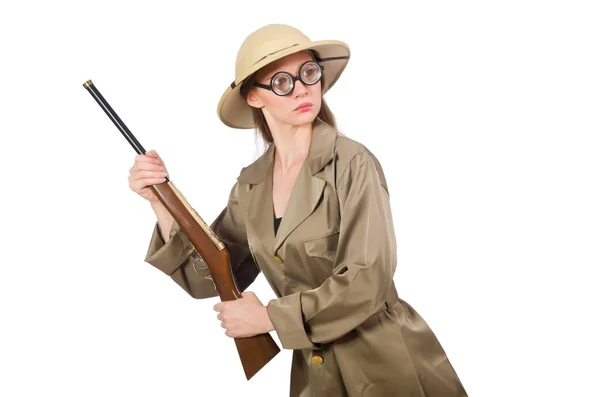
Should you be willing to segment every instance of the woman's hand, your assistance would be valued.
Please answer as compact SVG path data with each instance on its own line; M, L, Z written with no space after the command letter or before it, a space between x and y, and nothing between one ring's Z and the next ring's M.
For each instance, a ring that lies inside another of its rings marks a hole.
M129 187L135 192L145 199L153 203L158 202L158 199L152 190L148 186L165 182L165 178L168 174L165 166L161 158L155 150L150 150L144 155L138 155L135 157L135 161L129 172Z
M268 315L266 306L264 306L253 292L243 292L241 299L230 301L220 302L214 306L214 310L218 312L217 319L221 320L221 326L226 329L225 334L230 337L235 338L249 337L273 331L274 327Z

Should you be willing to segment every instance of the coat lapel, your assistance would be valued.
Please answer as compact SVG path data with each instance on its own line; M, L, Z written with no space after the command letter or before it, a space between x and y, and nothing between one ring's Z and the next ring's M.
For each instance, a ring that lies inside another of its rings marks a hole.
M249 166L243 170L238 178L239 182L248 183L247 192L240 199L240 203L246 212L251 226L256 232L263 245L269 250L273 247L275 238L272 193L272 173L274 158L274 147L272 144L262 156Z
M290 196L275 239L274 252L276 252L291 232L307 218L313 211L317 205L325 187L325 181L318 177L313 176L310 168L305 160L302 166L291 192Z
M273 145L258 159L248 167L244 168L238 177L238 181L249 184L247 196L240 199L243 208L247 211L250 222L270 254L274 255L288 237L316 208L323 193L326 183L318 174L333 158L336 137L337 131L317 118L314 125L308 155L303 164L292 189L288 203L276 236L274 232L273 187L273 169L275 149Z

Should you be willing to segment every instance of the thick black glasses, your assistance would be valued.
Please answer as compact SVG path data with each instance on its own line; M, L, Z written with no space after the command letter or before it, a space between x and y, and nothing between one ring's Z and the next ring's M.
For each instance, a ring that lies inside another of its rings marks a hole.
M273 75L270 81L270 85L267 85L255 82L254 85L261 88L273 91L277 96L284 96L290 94L294 89L296 80L300 80L304 85L313 85L317 83L321 80L324 67L313 61L307 61L300 66L299 75L295 77L286 72L278 72Z

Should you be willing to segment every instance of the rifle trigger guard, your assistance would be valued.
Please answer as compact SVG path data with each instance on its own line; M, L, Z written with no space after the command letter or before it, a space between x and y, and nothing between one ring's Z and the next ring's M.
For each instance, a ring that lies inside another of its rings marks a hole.
M205 276L201 274L200 273L196 267L196 262L199 260L203 260L203 259L200 254L196 251L195 251L198 255L198 257L194 259L193 264L193 268L195 272L203 278L212 279L211 275L207 276ZM210 268L207 266L199 269L204 270L206 270Z
M209 270L209 276L205 276L199 273L196 267L196 261L200 260L205 261L195 248L194 250L198 256L199 257L195 258L192 265L195 272L202 278L211 280L212 283L215 289L216 290L218 289L217 288L214 280ZM205 267L200 269L203 270L209 269L208 265Z

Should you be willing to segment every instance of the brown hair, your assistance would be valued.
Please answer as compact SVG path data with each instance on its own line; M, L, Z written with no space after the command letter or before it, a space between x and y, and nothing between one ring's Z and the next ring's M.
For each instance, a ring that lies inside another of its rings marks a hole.
M251 107L254 123L256 130L262 137L263 142L269 147L273 142L273 137L263 113L260 108ZM337 129L336 120L333 113L322 96L321 99L321 106L317 118L336 129ZM247 97L256 80L257 74L263 69L261 69L251 75L245 80L240 88L240 93L245 100ZM307 51L313 56L313 59L319 59L318 56L314 50ZM321 79L321 91L323 91L325 86L325 79L324 75Z

